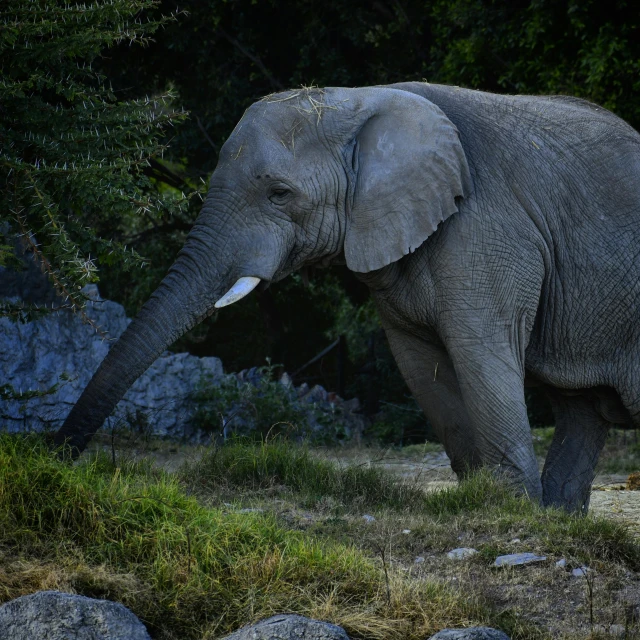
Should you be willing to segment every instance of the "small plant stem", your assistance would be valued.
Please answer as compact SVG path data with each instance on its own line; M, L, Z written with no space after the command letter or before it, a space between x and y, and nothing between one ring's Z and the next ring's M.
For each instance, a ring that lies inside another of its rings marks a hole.
M391 604L391 597L390 584L387 565L386 558L386 551L384 545L378 545L378 550L380 554L382 561L385 578L387 604L390 608Z

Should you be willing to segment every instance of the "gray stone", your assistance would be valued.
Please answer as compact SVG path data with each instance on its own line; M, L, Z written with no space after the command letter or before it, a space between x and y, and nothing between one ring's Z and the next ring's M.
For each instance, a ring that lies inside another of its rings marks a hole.
M448 558L454 560L460 560L468 558L478 553L477 549L471 548L457 548L448 552L447 555Z
M497 557L494 563L494 566L509 566L524 565L544 561L548 558L544 556L538 556L532 553L519 553L515 554L510 554Z
M15 640L124 640L151 640L146 628L134 614L120 603L95 599L53 591L43 591L15 599L0 606L0 638Z
M375 522L375 520L376 520L374 516L367 514L366 514L361 517L365 520L365 522L369 524Z
M57 385L55 392L40 397L0 401L0 426L10 431L21 431L28 425L30 429L52 430L59 428L113 343L124 331L130 322L120 304L100 298L96 285L88 285L82 291L89 299L84 312L101 333L68 310L54 312L29 323L12 322L8 317L0 317L0 376L3 384L10 384L16 392L48 390ZM177 437L190 436L189 426L195 407L190 395L202 378L218 379L223 375L222 362L216 357L199 358L186 353L176 354L165 352L154 363L133 385L118 406L112 425L120 419L148 422L156 435Z
M557 567L562 568L566 567L566 565L567 563L565 558L563 558L559 560L555 563L556 568Z
M464 629L446 629L439 632L429 638L429 640L511 640L504 632L488 627L472 627Z
M588 573L592 571L589 567L584 566L580 567L579 567L572 570L572 575L575 577L586 577Z
M223 640L350 640L345 631L340 627L330 623L314 620L298 615L277 615L251 625L244 627L228 636Z

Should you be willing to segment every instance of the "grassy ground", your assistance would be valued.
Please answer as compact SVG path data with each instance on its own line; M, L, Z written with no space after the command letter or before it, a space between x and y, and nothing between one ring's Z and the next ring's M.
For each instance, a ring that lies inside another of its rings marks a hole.
M239 443L209 450L170 473L125 452L95 453L73 466L60 463L37 440L0 437L0 599L4 601L39 589L54 588L122 601L137 614L157 639L219 637L245 624L277 612L296 612L342 624L353 638L423 640L442 627L486 624L504 629L515 639L640 637L639 546L626 528L609 520L591 517L579 519L557 511L541 509L514 495L485 473L457 486L425 494L419 481L404 481L374 464L383 457L395 458L395 452L344 452L338 457L277 441L266 444ZM491 567L496 555L529 550L548 557L541 565L504 569ZM464 561L447 560L446 551L459 546L475 547L479 553ZM586 564L592 569L587 580L571 576L570 569ZM554 566L559 558L566 558L567 569ZM161 446L155 458L168 456ZM418 461L423 452L409 453Z

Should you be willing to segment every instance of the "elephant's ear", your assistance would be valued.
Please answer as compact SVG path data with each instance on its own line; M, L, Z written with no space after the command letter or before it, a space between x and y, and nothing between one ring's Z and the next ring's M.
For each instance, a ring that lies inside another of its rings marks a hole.
M348 214L344 249L347 266L355 272L367 272L381 268L414 251L434 232L439 223L458 211L456 200L468 194L471 184L468 166L456 127L436 105L418 95L395 89L371 88L341 91L365 92L352 101L352 107L362 118L359 127L348 146L355 183L350 210Z

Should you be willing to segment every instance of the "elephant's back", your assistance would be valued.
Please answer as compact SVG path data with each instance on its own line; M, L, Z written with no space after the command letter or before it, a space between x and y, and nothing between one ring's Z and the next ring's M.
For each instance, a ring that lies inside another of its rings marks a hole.
M611 232L611 226L640 234L640 134L629 125L606 109L582 99L562 96L537 96L501 95L449 86L415 82L390 86L421 95L440 107L457 128L469 163L476 192L491 193L496 204L511 200L519 193L545 216L560 218L577 226L592 224L606 234Z

